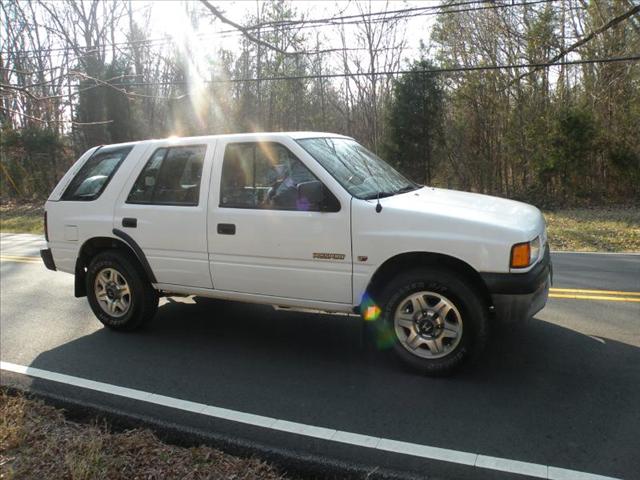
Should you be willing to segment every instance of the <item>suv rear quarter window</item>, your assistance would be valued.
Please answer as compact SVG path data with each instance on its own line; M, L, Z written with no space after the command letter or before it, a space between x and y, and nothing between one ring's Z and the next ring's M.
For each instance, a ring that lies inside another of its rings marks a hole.
M97 199L102 193L121 164L131 151L133 146L127 147L110 147L100 148L84 163L67 188L61 198L62 200L73 201L91 201Z

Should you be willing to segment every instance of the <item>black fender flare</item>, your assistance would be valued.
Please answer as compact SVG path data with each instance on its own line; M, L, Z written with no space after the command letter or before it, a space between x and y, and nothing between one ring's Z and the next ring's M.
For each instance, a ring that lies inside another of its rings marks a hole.
M144 253L140 247L131 236L124 232L118 229L113 228L112 232L115 236L119 238L123 241L133 250L148 278L151 283L157 283L157 280L149 263L148 262Z

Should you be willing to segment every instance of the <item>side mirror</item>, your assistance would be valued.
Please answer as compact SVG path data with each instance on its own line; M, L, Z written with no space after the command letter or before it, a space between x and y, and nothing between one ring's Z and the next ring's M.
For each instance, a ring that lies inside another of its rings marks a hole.
M302 201L307 202L312 205L318 205L322 203L323 197L322 184L318 181L310 181L304 182L298 184L297 188L298 192L298 199Z
M336 212L340 210L340 206L339 202L331 192L319 181L313 180L314 181L303 182L297 185L298 195L298 201L303 202L311 206L318 206L319 210L323 212Z

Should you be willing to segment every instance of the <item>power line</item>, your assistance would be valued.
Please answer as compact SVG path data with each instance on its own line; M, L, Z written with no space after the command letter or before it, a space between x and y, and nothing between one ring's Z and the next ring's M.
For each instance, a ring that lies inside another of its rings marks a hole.
M611 19L599 28L590 32L590 33L571 45L563 49L553 57L547 60L548 63L556 62L581 46L587 43L600 34L617 25L621 22L640 12L640 4L619 15ZM522 75L513 81L518 81L523 77ZM526 74L534 73L532 71Z
M462 72L485 71L509 69L534 68L545 68L554 66L608 63L640 60L640 54L630 56L601 58L597 59L586 59L549 63L537 63L494 65L461 67L440 68L425 70L405 70L370 72L340 73L330 74L308 75L281 76L258 78L252 77L248 78L208 80L202 82L206 84L215 84L274 81L325 79L352 77L384 76L401 75L405 74L426 75ZM136 82L113 84L107 85L117 87L187 85L189 81L168 81L166 82Z
M497 4L492 0L479 0L454 3L435 6L419 7L389 11L374 12L316 19L304 20L286 20L278 22L267 22L243 27L244 30L254 30L270 26L268 30L261 30L261 34L270 33L286 30L291 30L297 25L301 25L298 30L310 28L320 28L324 27L354 25L362 23L361 18L371 16L382 16L382 18L373 19L370 23L377 23L419 16L426 16L451 13L459 13L508 8L529 6L539 4L545 4L557 2L562 0L535 0L518 3L503 3ZM117 46L129 46L147 44L161 44L172 43L173 39L166 37L158 37L151 39L145 39L101 44L102 48ZM208 34L204 33L196 35L200 38L214 38L223 37L227 34L243 35L237 29L230 29ZM40 50L36 49L24 50L17 53L21 54L51 52L58 51L62 52L75 49L71 46L55 47ZM492 3L490 5L468 8L454 9L457 7L484 3ZM0 53L14 53L10 50L2 50ZM387 18L388 14L398 14ZM343 20L353 20L347 22Z
M291 55L307 55L312 56L320 54L326 54L340 52L360 52L364 51L368 52L370 48L364 47L333 47L331 48L327 48L315 50L308 50L296 52L291 52ZM0 68L3 70L11 71L22 74L33 75L39 72L33 71L22 70L6 68ZM387 51L398 50L398 47L380 47L373 50L376 52L383 52ZM421 47L409 46L402 46L403 51L419 49ZM52 70L66 67L64 65L58 65L44 70ZM73 56L77 58L89 56L86 54L79 56ZM126 54L127 50L121 52L122 54Z
M300 80L314 80L353 77L390 76L407 74L412 75L429 75L462 72L484 71L529 68L538 69L559 66L636 61L640 60L640 54L630 56L575 60L571 61L500 65L440 68L425 70L405 70L369 72L285 76L258 78L246 78L211 80L201 82L207 84L235 84L247 82L283 81ZM147 86L184 86L190 82L184 81L150 82L123 82L113 83L107 81L85 77L89 81L93 80L95 84L91 86L83 85L74 85L75 88L80 88L77 93L101 87L112 88L124 95L129 95L168 100L176 100L182 98L190 93L183 94L178 97L164 97L152 94L140 94L136 92L127 91L126 87ZM38 100L45 100L52 97L36 97L26 90L32 86L24 86L16 89ZM15 88L11 85L2 85L2 90Z
M244 30L254 30L266 27L290 26L302 23L325 23L354 18L359 18L379 15L401 13L409 13L420 10L427 10L448 8L478 3L487 3L495 0L475 0L436 6L418 7L388 11L373 12L353 15L329 17L320 19L298 20L287 20L268 22L264 22L244 27ZM159 37L154 39L145 39L123 42L116 42L112 44L104 44L104 47L124 45L129 45L142 43L165 42L172 40L166 37ZM42 50L31 49L22 51L25 53L44 51L64 51L74 47L56 47ZM221 30L215 34L202 34L207 37L220 34L231 33L241 34L237 29ZM543 2L558 1L560 0L539 0ZM10 51L3 49L0 53L6 53ZM411 16L416 16L420 14L415 13ZM268 30L261 33L268 33Z
M383 22L402 18L420 16L426 16L450 13L459 13L494 9L520 7L541 4L545 4L558 2L563 0L537 0L525 1L518 3L498 3L494 0L478 0L474 1L463 2L424 7L417 7L392 11L385 11L366 13L362 13L339 17L328 17L323 19L299 20L287 20L279 22L277 26L294 26L300 24L311 27L316 23L322 23L327 24L319 26L342 25L347 25L361 23L360 19L371 16L379 16L383 18L372 19L372 22ZM468 8L454 9L454 7L462 7L475 4L484 4L489 3L490 5ZM406 13L406 15L393 16L394 13ZM353 22L342 22L349 19L353 19L358 20ZM246 29L254 29L261 27L257 25ZM392 17L387 18L388 14Z
M426 12L425 15L430 15L432 10L444 9L453 7L470 5L475 4L492 3L496 0L475 0L448 4L444 4L421 7L415 7L395 10L371 12L364 12L356 14L316 19L285 20L272 22L264 22L246 27L245 30L253 30L265 27L269 27L292 26L302 24L329 23L333 23L337 21L352 19L362 19L366 17L383 16L405 13L407 14L412 13L412 16L417 16L422 14L418 12ZM557 0L546 0L547 2L552 1L559 1Z

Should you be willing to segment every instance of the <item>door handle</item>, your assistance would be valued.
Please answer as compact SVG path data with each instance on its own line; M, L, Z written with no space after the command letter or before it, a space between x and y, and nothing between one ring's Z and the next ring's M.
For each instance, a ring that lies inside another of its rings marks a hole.
M136 218L124 217L122 220L122 226L125 227L132 228L136 228L137 226L137 220Z
M227 235L235 235L236 231L236 227L235 224L229 224L219 223L217 226L217 232L218 234Z

